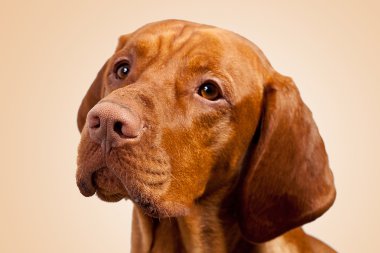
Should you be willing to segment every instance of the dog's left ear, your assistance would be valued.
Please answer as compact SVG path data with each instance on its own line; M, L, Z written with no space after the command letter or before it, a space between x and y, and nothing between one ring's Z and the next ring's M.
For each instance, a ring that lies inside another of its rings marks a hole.
M240 187L241 191L239 205L239 222L242 233L247 240L256 243L267 241L276 237L287 231L311 221L323 214L333 203L336 195L333 180L333 176L330 170L324 144L310 111L301 99L298 91L291 79L275 73L270 81L265 87L261 122L257 129L248 154L245 167L243 169Z
M107 61L100 70L97 75L97 76L88 90L80 105L77 116L77 125L80 132L81 132L85 124L86 120L87 114L91 109L104 95L104 88L103 83L104 73L106 70L108 61Z

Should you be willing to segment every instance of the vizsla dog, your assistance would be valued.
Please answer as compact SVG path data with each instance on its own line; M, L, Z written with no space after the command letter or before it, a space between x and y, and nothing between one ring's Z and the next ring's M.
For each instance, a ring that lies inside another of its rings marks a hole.
M81 139L78 151L77 185L84 196L98 195L100 199L113 202L128 197L134 204L131 252L143 253L214 252L218 253L237 252L273 253L284 252L336 252L325 244L305 234L300 226L321 216L335 201L335 189L324 145L311 114L291 79L276 72L263 54L253 43L234 33L210 26L175 20L147 24L133 33L121 36L114 55L105 63L83 100L78 113L78 126L81 132Z

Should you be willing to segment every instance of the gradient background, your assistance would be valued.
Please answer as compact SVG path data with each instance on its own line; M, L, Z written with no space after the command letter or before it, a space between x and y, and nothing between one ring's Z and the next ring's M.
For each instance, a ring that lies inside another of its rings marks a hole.
M76 149L80 137L76 127L76 114L79 103L102 64L113 52L119 35L130 32L149 22L170 18L185 19L219 26L239 33L253 41L261 48L278 71L293 77L300 90L304 100L310 106L326 144L338 191L336 203L323 217L305 227L307 231L332 245L340 252L378 252L380 247L379 230L380 194L380 62L380 1L374 1L205 1L191 1L183 2L171 0L151 1L41 1L1 1L0 8L0 109L1 170L0 182L0 252L129 252L132 203L124 201L114 204L102 202L96 198L83 198L75 185Z

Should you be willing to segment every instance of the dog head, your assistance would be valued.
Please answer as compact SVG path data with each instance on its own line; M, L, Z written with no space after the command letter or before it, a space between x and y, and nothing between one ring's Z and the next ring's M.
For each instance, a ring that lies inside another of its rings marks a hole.
M330 207L335 197L335 191L324 145L310 112L301 99L298 91L291 79L276 72L259 49L252 43L236 34L218 28L181 21L171 20L146 25L133 33L120 37L119 43L113 56L107 60L83 100L78 113L78 126L81 132L81 140L78 151L77 185L84 196L91 196L96 193L103 200L114 202L127 197L143 209L147 215L155 217L172 217L186 215L197 200L227 185L233 185L236 192L237 209L241 230L248 240L258 242L270 239L288 230L317 218Z

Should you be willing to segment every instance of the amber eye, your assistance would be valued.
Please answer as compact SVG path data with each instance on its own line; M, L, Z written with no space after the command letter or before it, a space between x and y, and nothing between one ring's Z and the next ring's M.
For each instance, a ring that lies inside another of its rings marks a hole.
M221 97L219 89L217 85L212 82L208 81L201 85L198 91L198 94L206 99L213 101L214 101L220 98Z
M119 79L123 79L126 78L130 70L130 68L129 64L124 62L124 63L119 64L116 69L115 73L117 78Z

